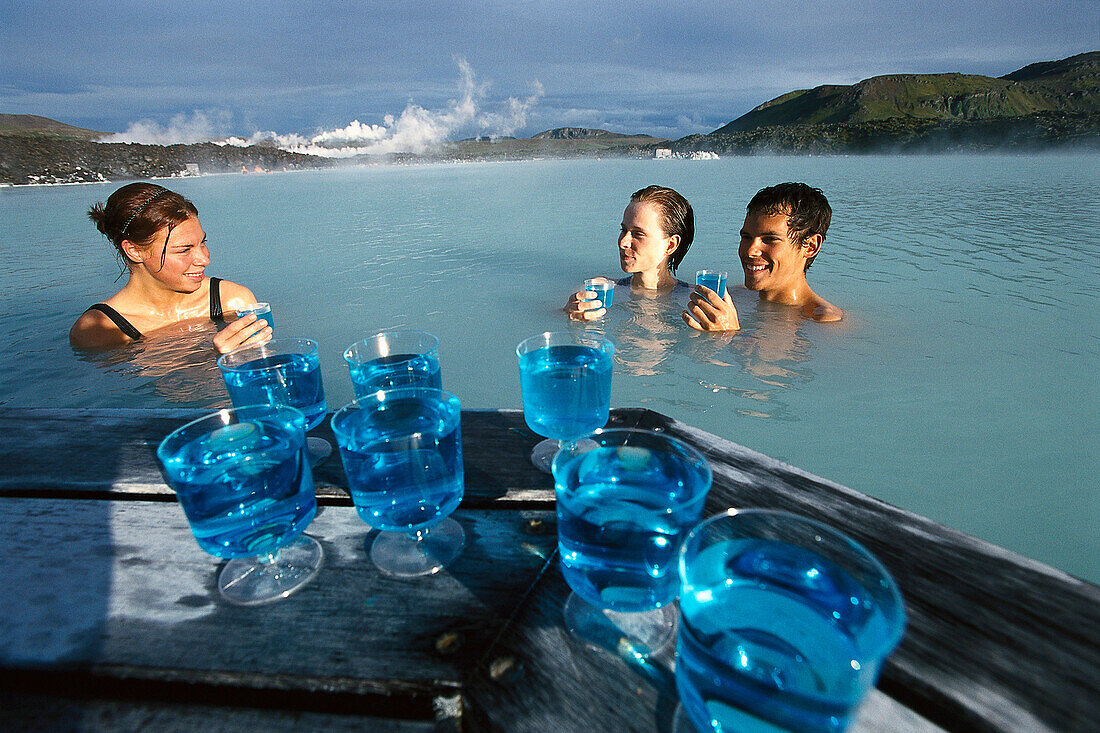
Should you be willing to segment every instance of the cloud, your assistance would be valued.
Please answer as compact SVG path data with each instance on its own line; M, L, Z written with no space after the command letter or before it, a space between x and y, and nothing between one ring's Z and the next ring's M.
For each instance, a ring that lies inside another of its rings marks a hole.
M195 110L189 115L182 113L173 116L167 127L152 120L146 119L131 123L125 132L111 134L100 138L100 142L117 143L134 143L158 145L187 144L210 141L226 137L230 129L233 117L229 111L207 111Z
M398 116L385 115L381 124L364 123L356 119L344 127L322 131L310 137L295 134L281 135L273 132L257 133L247 139L231 138L230 144L246 145L269 139L282 149L292 152L329 157L348 157L365 154L376 155L404 152L421 154L437 148L445 141L465 133L470 135L509 136L526 125L528 115L545 92L538 81L534 81L532 94L522 100L510 97L499 105L499 110L485 109L489 85L478 83L474 71L467 61L457 57L456 62L460 71L459 96L449 101L444 109L434 111L410 102Z

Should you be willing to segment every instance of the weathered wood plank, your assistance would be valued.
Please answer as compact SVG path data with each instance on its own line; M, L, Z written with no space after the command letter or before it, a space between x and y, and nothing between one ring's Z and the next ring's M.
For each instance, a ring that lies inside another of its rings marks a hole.
M318 710L293 708L282 698L272 701L272 707L253 707L251 702L237 696L233 705L218 706L198 699L184 703L161 699L153 702L97 697L84 690L76 689L67 691L63 688L48 696L34 691L0 692L0 729L8 733L52 731L113 731L124 732L146 730L162 733L222 733L263 730L267 733L302 733L307 731L393 733L457 733L462 730L460 720L449 717L432 720L405 720L362 715L349 710L342 712L339 705Z
M906 600L909 619L905 638L884 669L878 688L950 731L1095 731L1100 717L1100 588L1062 572L780 462L654 412L638 424L687 440L702 451L714 469L714 485L707 504L710 512L733 506L783 509L815 518L845 532L869 548L893 574Z
M466 689L470 716L482 730L515 732L558 731L565 733L603 731L650 733L657 731L689 731L691 725L679 720L679 702L673 677L674 653L672 646L647 660L630 659L609 651L588 647L563 628L562 609L570 591L554 561L525 603L525 607L478 666ZM878 691L873 691L850 730L854 733L936 733L943 730Z
M125 688L129 679L168 684L186 700L196 686L224 692L220 702L231 704L241 690L280 691L310 698L343 694L357 701L357 713L410 718L409 709L431 717L438 701L460 697L463 670L483 654L551 554L556 536L530 527L552 523L549 513L512 510L458 512L455 516L467 531L467 547L453 567L427 579L399 580L380 574L366 556L369 531L350 507L325 507L307 531L325 546L325 564L316 580L291 598L266 606L243 608L221 602L213 585L219 561L198 549L179 506L162 503L0 498L0 559L6 592L0 596L0 667L5 688L30 671ZM220 699L197 698L216 705Z
M165 483L154 453L160 440L174 429L211 411L179 409L98 409L0 408L0 429L7 438L0 445L0 465L7 466L0 478L0 496L65 496L95 498L170 498L173 492ZM468 508L504 503L553 506L553 480L533 467L527 457L540 438L526 427L521 410L463 410L462 425ZM350 505L346 477L338 451L313 470L317 494L324 504ZM610 425L632 425L646 413L642 409L614 410ZM325 438L335 445L328 419L309 434Z

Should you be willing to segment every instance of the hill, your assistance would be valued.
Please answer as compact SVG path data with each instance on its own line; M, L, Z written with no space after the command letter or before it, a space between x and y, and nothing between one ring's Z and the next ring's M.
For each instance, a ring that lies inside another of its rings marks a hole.
M104 135L105 133L69 125L44 117L33 115L0 114L0 135L25 135L51 137L61 139L84 140L92 140Z
M873 77L851 85L823 85L807 90L792 91L766 102L713 132L716 136L747 132L769 127L871 123L894 119L921 121L992 120L1047 114L1075 116L1100 114L1100 52L1089 52L1058 61L1035 63L999 78L955 73L939 74L904 74Z

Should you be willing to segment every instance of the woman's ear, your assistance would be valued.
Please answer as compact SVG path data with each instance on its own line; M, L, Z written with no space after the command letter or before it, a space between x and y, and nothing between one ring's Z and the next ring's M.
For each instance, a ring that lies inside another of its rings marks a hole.
M143 262L148 248L139 246L130 240L124 238L119 246L125 257L131 262Z
M668 243L666 247L666 256L673 254L677 250L681 240L680 234L670 236Z

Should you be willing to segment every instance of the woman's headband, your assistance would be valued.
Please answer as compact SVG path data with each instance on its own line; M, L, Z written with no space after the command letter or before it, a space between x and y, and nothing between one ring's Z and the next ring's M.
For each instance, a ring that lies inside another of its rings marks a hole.
M132 222L144 208L154 200L169 190L167 188L161 188L159 191L148 198L138 207L134 211L124 225L120 233L120 237L124 236Z

